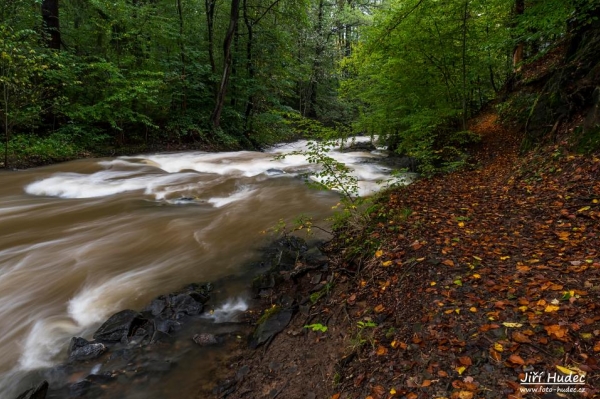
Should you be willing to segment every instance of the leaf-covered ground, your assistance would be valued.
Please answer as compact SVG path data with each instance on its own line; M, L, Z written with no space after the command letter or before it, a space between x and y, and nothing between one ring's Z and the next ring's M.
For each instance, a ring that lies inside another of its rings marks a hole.
M383 195L371 219L369 240L381 243L374 256L363 256L359 267L343 260L344 244L333 245L331 257L339 263L323 274L310 273L298 282L280 287L280 296L309 297L315 301L305 301L285 332L276 336L267 348L246 352L229 364L238 388L219 397L250 398L455 398L517 398L598 397L600 384L600 206L600 158L569 154L560 144L520 158L517 151L521 139L513 130L503 128L492 111L474 120L471 129L482 136L482 144L472 153L477 164L470 170L419 181ZM583 389L581 393L543 392L549 386L523 385L518 381L534 373L574 373L585 385L563 385L559 387ZM538 393L525 393L522 388L538 389Z
M390 193L382 200L384 205L375 217L379 224L371 236L382 241L381 247L362 272L362 277L349 293L340 293L353 323L373 321L367 344L358 348L353 360L341 369L334 398L484 398L559 397L556 392L524 393L520 381L527 372L556 372L585 374L582 393L568 393L565 397L596 397L600 380L600 228L600 159L592 156L569 155L559 145L520 159L517 154L519 138L500 126L492 112L477 119L472 129L482 135L483 143L476 155L479 165L474 170L417 182L405 188Z

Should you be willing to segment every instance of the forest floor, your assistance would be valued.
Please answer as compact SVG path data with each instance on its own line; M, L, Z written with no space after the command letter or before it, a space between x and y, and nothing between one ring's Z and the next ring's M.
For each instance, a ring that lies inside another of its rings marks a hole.
M517 153L521 138L516 130L503 127L492 110L472 121L471 130L480 134L483 142L473 152L474 168L421 181L387 192L379 197L380 211L371 217L369 238L379 240L379 250L356 270L343 260L343 247L331 243L329 279L310 273L294 287L283 284L279 292L325 293L310 306L300 309L287 328L264 347L243 351L227 363L237 387L216 395L231 398L453 398L522 398L599 397L600 382L600 157L571 154L563 143L546 147L523 157ZM566 373L583 384L548 385ZM315 292L314 283L326 288Z

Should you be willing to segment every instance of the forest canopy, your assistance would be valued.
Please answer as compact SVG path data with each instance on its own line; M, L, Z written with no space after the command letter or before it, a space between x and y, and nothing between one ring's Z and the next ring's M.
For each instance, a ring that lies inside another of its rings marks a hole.
M200 144L234 148L256 148L290 138L295 132L288 116L308 118L344 133L379 135L396 153L420 159L423 167L450 167L462 159L461 147L478 138L468 132L466 120L495 98L519 71L522 63L535 60L596 19L596 6L588 0L450 0L17 0L0 4L0 99L5 157L39 154L55 159L72 157L82 152L131 145L172 144Z

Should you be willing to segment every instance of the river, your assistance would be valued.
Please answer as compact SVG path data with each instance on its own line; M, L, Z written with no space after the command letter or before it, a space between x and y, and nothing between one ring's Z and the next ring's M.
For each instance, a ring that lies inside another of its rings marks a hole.
M191 282L213 281L243 274L242 267L255 257L258 249L270 238L262 232L276 225L280 219L290 220L303 213L318 221L326 218L340 198L336 193L309 189L298 175L316 168L299 154L275 161L272 156L305 148L305 141L275 147L266 152L184 153L145 155L107 159L86 159L16 172L0 172L0 360L0 398L11 398L31 385L27 376L65 361L69 342L72 336L89 337L108 316L121 309L140 309L158 295L174 291ZM334 152L330 155L350 166L360 182L360 194L368 194L380 188L378 181L389 177L389 169L375 162L382 156L380 152ZM235 283L209 305L218 309L233 301L238 312L245 309L246 284ZM168 397L163 391L157 397ZM141 397L156 397L145 393Z

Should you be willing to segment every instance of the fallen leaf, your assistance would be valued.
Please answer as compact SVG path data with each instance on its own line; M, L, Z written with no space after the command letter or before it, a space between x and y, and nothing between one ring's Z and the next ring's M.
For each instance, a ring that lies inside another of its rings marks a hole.
M332 394L331 399L339 399L341 395L340 393L337 393L333 395Z
M452 267L455 266L454 262L452 260L448 259L445 260L441 263L444 264L444 265Z
M512 338L515 342L522 343L527 343L532 341L523 333L517 331L512 334Z
M499 343L494 343L494 350L496 350L498 352L503 352L504 350L503 345Z
M374 313L379 313L383 312L385 308L384 307L384 306L380 304L374 307L376 308L372 309L376 312Z
M477 308L473 307L472 306L469 310L474 313L477 312Z
M514 364L520 365L524 365L525 363L525 361L519 356L514 354L509 357L508 361Z
M470 357L466 356L463 356L458 359L460 364L466 366L470 366L472 365L472 361Z
M384 267L388 267L391 266L393 262L388 260L389 261L382 262L382 266Z
M385 347L380 345L377 350L376 353L378 356L381 356L386 354L388 350Z
M462 374L466 369L466 367L462 366L458 367L457 366L456 371L457 371L459 375L463 375Z
M383 255L383 251L381 250L379 250L375 252L375 257L379 258L380 257Z
M544 310L546 313L555 312L559 310L560 308L560 306L552 305L547 305L545 309Z
M518 328L522 327L522 323L506 322L501 323L506 327L511 328Z
M422 384L421 383L421 387L427 387L431 385L432 383L432 381L430 380L424 380Z

